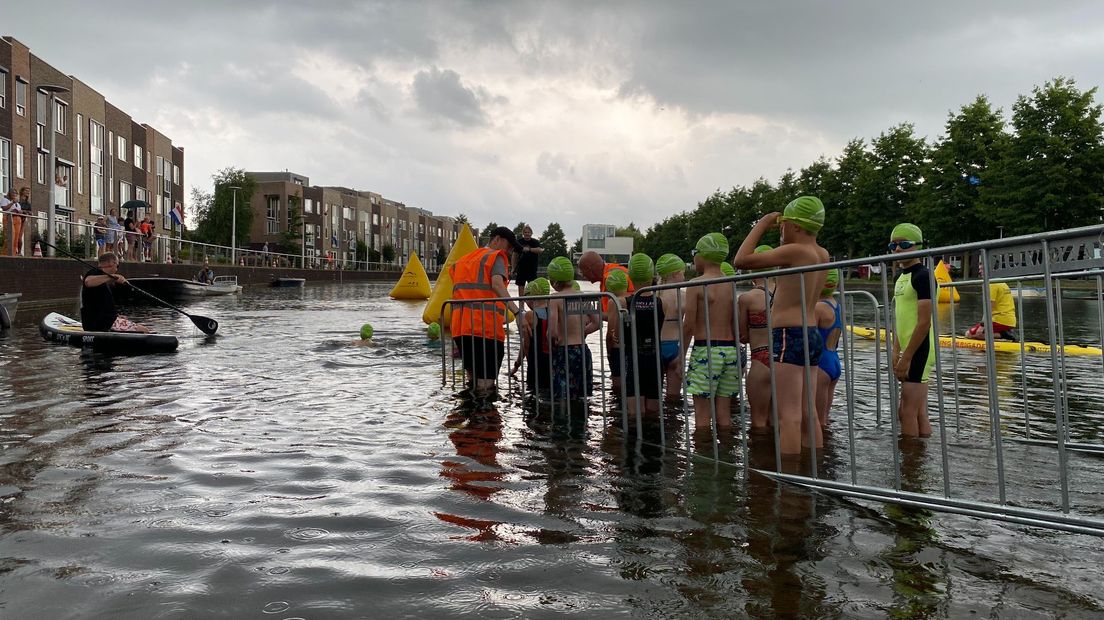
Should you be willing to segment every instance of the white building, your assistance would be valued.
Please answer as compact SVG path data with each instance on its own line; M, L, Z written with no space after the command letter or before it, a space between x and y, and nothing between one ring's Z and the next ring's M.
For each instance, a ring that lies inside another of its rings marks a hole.
M633 252L633 237L616 237L616 226L601 224L585 224L582 231L582 252L593 250L602 256L607 262L620 263L626 263L629 259Z

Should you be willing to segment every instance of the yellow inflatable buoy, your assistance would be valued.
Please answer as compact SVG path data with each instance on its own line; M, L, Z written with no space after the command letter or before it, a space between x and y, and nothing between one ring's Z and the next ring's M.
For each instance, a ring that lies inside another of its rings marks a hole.
M937 299L938 303L942 303L959 302L960 298L959 294L956 288L952 287L945 287L941 286L939 290ZM947 284L952 282L948 267L943 261L939 261L934 271L934 276L936 281L941 284Z
M412 253L402 275L389 294L393 299L413 300L426 299L430 296L431 288L427 274L416 253Z
M464 224L455 243L446 258L445 262L440 268L439 274L422 316L424 323L429 324L440 321L443 327L448 327L451 310L447 308L442 318L442 308L445 302L452 297L453 282L449 273L449 267L462 257L479 248L468 224Z

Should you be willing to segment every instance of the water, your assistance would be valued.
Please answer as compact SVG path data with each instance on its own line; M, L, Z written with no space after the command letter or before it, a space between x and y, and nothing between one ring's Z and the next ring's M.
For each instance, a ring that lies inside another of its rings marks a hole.
M175 355L109 358L42 341L25 312L22 325L0 341L0 615L14 618L278 618L451 617L466 613L488 618L581 616L694 617L1082 617L1104 613L1104 556L1099 539L876 504L841 501L743 474L744 468L695 456L702 449L675 427L668 436L669 450L625 440L617 424L603 424L600 405L589 417L526 420L514 404L459 428L444 425L454 401L441 386L438 350L425 345L418 303L388 301L385 286L346 284L292 289L250 289L241 297L209 298L188 307L222 323L217 340L203 339L187 320L153 308L132 309L130 314L167 332L189 335ZM962 355L959 428L949 421L955 486L983 496L994 494L981 355ZM892 481L892 449L887 416L874 424L872 343L858 343L856 427L860 483ZM1005 459L1016 485L1009 498L1032 506L1055 502L1054 449L1006 442ZM1079 360L1072 374L1076 440L1097 438L1101 420L1099 360ZM937 442L908 446L900 466L905 485L938 491L943 477ZM1100 512L1101 458L1075 454L1071 459L1074 508L1089 515ZM850 454L842 397L837 397L831 448L822 465L837 479L848 478ZM1026 430L1013 405L1019 397L1017 355L998 368L1009 436ZM1046 402L1050 381L1041 358L1029 364L1029 403ZM1067 331L1095 339L1095 312L1076 317L1071 304ZM375 324L377 348L347 347L366 320ZM739 441L720 447L725 461L743 463ZM1054 424L1040 411L1034 436L1043 437Z

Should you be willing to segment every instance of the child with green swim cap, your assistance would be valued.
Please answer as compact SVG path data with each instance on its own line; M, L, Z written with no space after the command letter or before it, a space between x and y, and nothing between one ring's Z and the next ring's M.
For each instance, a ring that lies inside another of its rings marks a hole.
M664 320L664 307L659 298L651 290L629 297L627 319L623 325L614 320L610 322L611 342L623 348L626 363L622 372L626 398L625 404L630 412L643 412L649 414L658 412L660 395L662 391L662 377L659 359L659 330ZM628 265L629 278L638 290L652 285L654 277L654 265L650 257L640 252L631 256ZM611 285L607 279L607 290L612 290Z
M773 279L768 289L768 280L762 276L751 280L752 290L739 294L737 305L740 338L741 342L749 346L751 354L746 377L746 390L750 412L752 431L761 431L767 428L771 402L770 344L769 339L767 314L771 305L770 300L773 295ZM754 253L769 252L773 247L765 244L756 247ZM751 271L767 271L764 269Z
M684 360L682 353L680 319L677 312L682 303L681 299L683 295L682 289L673 288L661 290L658 295L665 311L665 317L662 323L660 338L660 349L661 361L665 370L665 381L667 388L667 400L675 400L679 397L683 379ZM661 284L677 283L685 281L686 263L677 255L668 253L660 256L655 265Z
M593 302L578 298L578 294L571 287L575 273L574 267L566 257L558 257L549 263L549 278L555 296L565 296L569 299L553 299L548 306L548 339L552 354L552 395L554 399L578 400L593 395L593 360L591 351L585 343L586 336L600 328L601 316Z
M741 348L737 342L734 330L735 293L731 283L693 286L686 290L683 314L683 346L687 348L693 339L693 349L689 351L689 363L687 373L687 393L693 396L696 429L709 429L715 414L717 430L731 428L731 401L739 392L741 362L740 358ZM693 251L695 269L702 275L691 281L722 278L721 265L729 254L728 239L719 233L709 233L699 239Z
M359 332L360 338L350 343L354 346L367 346L369 347L374 346L372 339L375 330L371 324L366 323L361 327Z
M894 311L896 330L893 346L893 373L901 383L901 395L898 412L902 435L908 437L927 437L931 435L931 427L926 408L928 390L927 381L935 362L935 340L931 317L932 291L929 270L917 257L895 262L900 272L894 287ZM923 236L920 228L910 223L900 223L892 231L890 237L890 251L894 254L913 251L923 246Z
M819 301L816 306L816 314L817 328L821 336L823 347L818 365L815 402L819 421L822 429L827 429L829 411L833 400L835 387L842 372L842 365L837 348L842 332L842 316L840 302L834 300L840 278L840 272L837 268L828 271L825 287L821 292Z
M525 302L533 310L526 313L519 330L521 343L518 355L509 374L516 375L524 359L527 363L525 385L526 391L531 394L538 393L547 398L549 393L551 360L552 356L547 340L548 324L548 300L530 299ZM543 297L551 294L551 284L547 278L539 277L527 283L524 291L526 296L535 297Z
M820 334L816 327L815 306L828 274L822 270L777 277L776 291L770 311L773 346L772 356L777 387L780 447L783 454L799 454L808 437L802 430L804 423L814 427L815 444L818 449L823 446L823 435L814 410L805 411L808 403L807 396L815 393L815 385L812 381L822 348ZM817 243L817 235L825 221L825 206L815 196L801 196L787 204L782 213L774 212L767 214L757 222L739 248L734 263L739 269L759 269L775 267L808 267L829 262L829 253ZM766 232L777 226L781 231L781 245L773 250L757 253L755 249ZM810 367L810 381L806 381L806 359Z

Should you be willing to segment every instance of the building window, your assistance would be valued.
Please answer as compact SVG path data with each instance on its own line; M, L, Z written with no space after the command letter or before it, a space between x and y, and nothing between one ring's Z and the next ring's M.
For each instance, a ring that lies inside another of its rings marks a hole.
M372 217L372 224L377 227L380 225L380 218L379 214L373 214Z
M55 131L61 135L65 135L66 129L67 105L65 103L55 99L55 107L54 111L55 119Z
M83 146L83 116L77 113L75 126L76 132L77 150L77 177L76 182L78 194L83 195L83 157L84 153Z
M27 83L17 78L15 86L16 112L20 116L26 116L27 88Z
M65 208L70 208L71 203L70 194L71 167L57 162L55 169L55 201L55 205Z
M25 154L23 145L17 144L15 146L15 176L20 179L25 178L25 167L24 160Z
M343 207L342 212L344 219L353 220L354 218L352 209L348 207Z
M147 190L142 187L135 187L135 199L143 201L147 201Z
M0 108L6 108L6 98L8 79L8 75L6 71L0 70Z
M0 194L6 195L11 188L11 142L6 139L0 139Z
M36 169L36 179L39 184L45 184L47 161L46 153L45 153L40 150L37 154Z
M132 188L131 184L124 182L119 182L119 200L120 204L124 204L131 199L131 192Z
M266 196L266 234L275 234L279 232L278 220L280 204L280 196Z
M172 167L172 180L174 185L180 185L180 171L179 166L174 164Z
M104 126L90 119L89 124L90 182L90 207L91 213L99 215L104 213L103 181L104 177L103 171L104 157Z
M121 135L117 135L116 153L120 161L127 161L127 143L125 137Z
M47 120L49 99L47 94L41 91L37 91L36 120L38 124L44 127L48 124Z
M143 168L143 152L142 147L135 143L134 148L134 165L139 168Z

